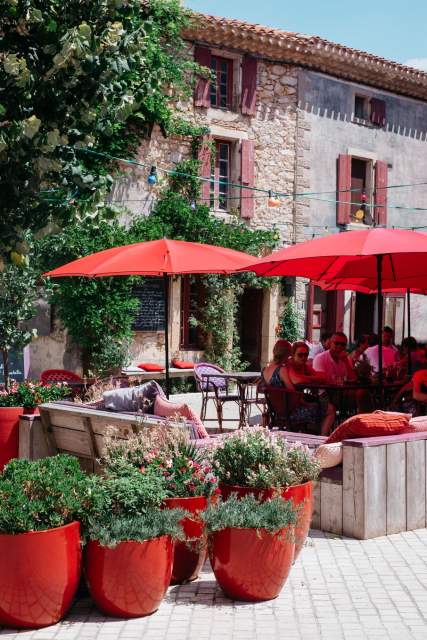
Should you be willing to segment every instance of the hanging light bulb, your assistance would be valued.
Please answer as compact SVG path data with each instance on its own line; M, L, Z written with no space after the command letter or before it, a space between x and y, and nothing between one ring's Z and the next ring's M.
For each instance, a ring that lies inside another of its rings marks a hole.
M281 204L281 199L276 196L274 196L272 190L269 190L268 205L269 207L274 208L279 207Z
M149 185L154 186L158 181L156 166L153 165L150 170L150 173L148 177L147 181Z
M196 208L196 204L195 200L192 200L191 204L190 206L192 210L195 210Z

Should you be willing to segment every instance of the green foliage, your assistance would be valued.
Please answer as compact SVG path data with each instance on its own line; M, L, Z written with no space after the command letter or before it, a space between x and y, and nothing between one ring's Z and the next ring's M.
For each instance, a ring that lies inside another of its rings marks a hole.
M55 305L59 316L67 328L71 337L82 348L84 371L105 375L125 365L128 352L128 345L132 335L132 321L139 302L132 296L132 288L136 278L68 278L60 279L50 285L50 302ZM104 249L129 243L129 236L125 228L116 222L109 223L103 222L97 228L79 223L68 225L58 235L46 237L37 244L37 257L40 270L46 271L77 258Z
M262 488L274 487L279 488L303 483L307 481L316 479L320 470L319 463L311 454L307 447L298 443L290 445L284 440L272 434L265 429L251 427L239 431L220 441L212 451L213 467L220 481L226 484Z
M296 524L297 514L290 499L286 501L279 497L260 503L254 496L249 495L240 499L232 495L224 502L209 506L204 513L208 532L212 533L228 528L265 529L271 533L276 533L288 527Z
M217 491L217 478L213 472L211 464L206 458L205 452L196 448L182 428L168 428L162 425L156 428L144 429L125 440L118 437L111 436L106 439L106 450L103 463L107 473L124 474L129 466L140 469L141 473L157 474L162 477L168 497L180 497L209 496Z
M161 510L162 501L166 496L165 485L162 475L154 467L143 474L130 464L122 463L106 477L94 477L90 478L91 490L91 497L83 517L83 525L84 535L89 538L98 540L104 545L113 546L124 540L143 540L167 534L176 537L180 537L179 521L185 514L180 510L171 510L167 515L166 510Z
M189 94L191 78L197 66L189 59L181 34L189 13L180 7L178 0L123 1L95 0L88 2L69 0L65 5L58 0L0 0L0 14L2 18L2 37L0 41L0 156L0 256L14 248L24 229L52 231L52 220L62 225L73 219L94 221L109 213L101 204L112 185L117 164L105 157L87 152L94 148L102 154L125 157L133 156L141 137L149 134L154 123L159 123L163 131L181 133L200 130L185 124L176 115L174 107L180 98Z
M20 382L22 383L13 382L9 387L8 391L0 391L0 407L18 407L33 408L42 403L54 401L69 397L71 393L70 387L65 383L60 383L48 385L42 385L37 383L27 382Z
M295 303L290 298L285 305L282 313L279 319L277 334L278 337L288 340L290 342L296 342L299 338L298 315Z
M37 297L37 289L36 285L37 275L35 271L28 263L22 254L13 254L18 265L13 262L6 265L2 264L2 270L0 267L0 351L3 357L4 375L6 387L9 383L8 357L11 349L21 349L27 345L33 337L34 333L28 330L24 323L33 317L35 312L34 304Z
M35 461L20 459L12 460L5 468L0 477L0 532L4 534L13 534L34 531L40 531L64 525L78 519L82 506L88 498L86 477L80 469L78 459L64 454Z

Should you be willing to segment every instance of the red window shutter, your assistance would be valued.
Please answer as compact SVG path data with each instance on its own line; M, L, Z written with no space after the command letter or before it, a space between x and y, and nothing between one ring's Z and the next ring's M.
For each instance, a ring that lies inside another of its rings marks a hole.
M338 158L337 185L337 224L350 224L351 197L351 156L343 154L340 154Z
M385 126L386 122L386 105L385 101L376 98L372 98L370 102L370 109L371 107L370 118L371 122L376 125L381 127Z
M256 113L256 88L257 66L257 60L250 56L246 55L243 57L242 70L242 95L241 110L242 114L253 115Z
M200 177L206 178L210 180L211 176L211 150L207 143L212 139L208 136L205 136L203 139L202 145L199 150L198 159L201 163L200 168ZM209 206L210 200L210 181L201 181L201 192L202 204Z
M241 147L241 181L243 185L250 187L254 187L254 142L250 140L242 140ZM255 202L253 196L254 192L249 189L241 188L241 198L240 213L242 218L251 218L254 214L254 206Z
M195 88L194 101L195 106L208 107L210 106L210 79L199 77ZM210 68L211 62L211 52L209 48L197 45L196 44L194 55L195 60L199 65Z
M374 203L374 219L377 225L387 225L387 195L388 173L388 166L385 162L377 160L375 166L375 180Z

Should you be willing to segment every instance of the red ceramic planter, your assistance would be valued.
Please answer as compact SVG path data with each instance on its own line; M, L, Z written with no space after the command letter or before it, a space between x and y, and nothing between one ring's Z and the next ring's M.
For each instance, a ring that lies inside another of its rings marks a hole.
M90 541L87 546L85 557L85 570L88 586L92 597L98 608L107 615L129 618L149 615L157 610L170 583L173 559L173 542L170 536L162 536L142 542L125 541L112 548L102 546L96 541Z
M197 579L206 557L207 547L207 543L204 534L204 524L198 515L207 508L207 499L203 496L197 497L186 497L168 498L164 500L164 507L168 509L181 508L192 514L181 521L186 538L186 542L176 541L174 547L174 557L171 584L178 584Z
M255 601L270 600L278 596L289 574L293 561L295 545L293 541L293 532L286 528L279 533L273 534L264 529L228 528L213 534L209 537L209 554L211 563L216 579L226 595L234 600Z
M49 530L10 535L0 535L0 626L19 628L39 628L57 623L66 613L71 605L79 582L81 565L80 523L74 522L67 525Z
M19 416L23 414L24 410L23 407L0 407L0 471L2 471L5 465L12 459L18 457L19 451Z
M312 480L308 482L283 489L281 494L284 499L291 499L295 506L299 508L298 512L297 523L295 527L295 561L298 556L304 544L308 534L312 516L313 504L313 485ZM233 493L237 493L238 496L244 496L249 494L254 495L261 500L265 500L272 497L277 492L273 489L263 489L233 485L228 485L221 483L220 488L223 499L226 500Z

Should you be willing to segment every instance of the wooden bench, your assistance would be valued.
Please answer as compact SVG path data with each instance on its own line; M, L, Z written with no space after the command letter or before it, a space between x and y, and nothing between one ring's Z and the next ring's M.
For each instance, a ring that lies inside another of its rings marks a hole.
M413 433L393 436L365 438L343 441L343 466L323 471L315 487L315 499L312 526L321 530L359 539L367 539L426 527L427 512L426 507L426 451L427 433Z
M94 409L81 404L67 403L47 403L40 406L40 415L24 415L20 417L19 432L19 457L31 459L36 459L59 453L69 453L78 457L82 467L89 472L96 472L100 469L97 460L102 457L105 450L105 444L104 439L109 426L114 426L118 437L125 439L144 428L157 425L163 419L147 414L121 413ZM189 432L193 432L192 425L188 424Z

